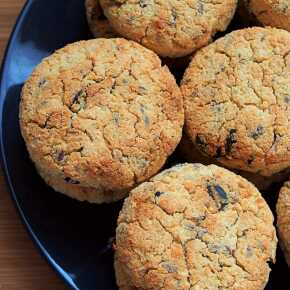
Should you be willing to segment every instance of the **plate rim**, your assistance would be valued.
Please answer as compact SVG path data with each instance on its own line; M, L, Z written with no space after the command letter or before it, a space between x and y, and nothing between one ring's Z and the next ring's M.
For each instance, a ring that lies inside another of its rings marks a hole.
M0 165L2 169L6 185L7 185L8 191L12 199L14 206L16 207L17 213L30 237L36 247L36 248L41 255L51 267L65 283L68 286L72 289L80 290L74 282L72 278L63 270L58 265L44 247L29 223L20 205L13 186L9 172L7 164L7 160L4 152L3 127L2 129L3 119L4 100L5 98L4 93L7 88L3 86L5 76L7 73L7 66L9 63L9 55L11 47L15 41L16 35L20 28L34 0L26 0L18 16L17 17L12 30L8 39L6 47L4 51L2 62L0 69Z

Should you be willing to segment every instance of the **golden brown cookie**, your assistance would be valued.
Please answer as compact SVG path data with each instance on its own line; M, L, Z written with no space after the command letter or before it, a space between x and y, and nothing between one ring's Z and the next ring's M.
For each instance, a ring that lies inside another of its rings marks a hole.
M163 165L180 141L184 119L182 96L174 78L166 67L162 67L159 57L151 51L134 42L123 39L95 39L75 43L67 46L42 61L25 84L23 89L20 110L20 126L30 155L41 175L55 189L78 199L99 203L117 200L123 197L132 187L154 175Z
M289 145L290 131L290 123L289 119L290 109L290 33L281 29L255 27L232 32L196 53L182 81L181 87L185 100L185 130L187 135L203 154L216 159L225 166L255 173L265 176L270 176L285 169L290 166L290 149Z
M225 167L225 165L219 163L217 159L207 156L203 154L198 149L190 140L184 133L178 147L177 151L182 158L188 162L195 163L201 163L205 165L215 164L219 166ZM290 168L282 171L272 175L273 176L263 176L259 174L245 171L232 169L233 172L245 178L254 184L258 189L263 191L268 189L275 183L282 182L288 179L290 175Z
M246 18L245 20L252 23L260 24L264 26L270 26L284 29L290 31L290 4L289 0L239 0L239 13L242 17Z
M145 183L132 190L125 202L119 217L116 233L116 251L115 262L117 281L121 290L144 289L164 289L168 290L183 289L229 289L233 290L248 289L264 289L270 272L269 261L274 261L277 241L275 229L273 225L273 216L268 206L257 189L245 179L225 169L214 165L206 166L199 164L182 164L164 171Z
M151 49L161 56L166 57L179 57L187 55L191 53L210 42L215 33L226 29L234 14L238 0L211 1L189 0L140 0L136 1L126 0L99 0L107 17L115 31L127 38L134 40Z
M109 22L103 13L102 9L99 3L99 0L85 0L85 6L87 19L89 26L90 29L95 38L101 38L112 38L117 36L117 33L115 33Z
M287 262L290 268L290 183L289 181L285 183L280 192L276 208L277 212L277 223L279 239L279 242L284 252L284 255Z

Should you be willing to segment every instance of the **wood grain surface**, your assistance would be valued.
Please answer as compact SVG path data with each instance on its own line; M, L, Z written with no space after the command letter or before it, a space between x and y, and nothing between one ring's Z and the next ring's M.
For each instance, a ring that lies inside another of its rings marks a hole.
M8 191L3 175L2 169L0 169L0 290L63 290L68 289L63 282L51 268L40 254L27 233L19 217ZM25 1L23 0L0 0L0 62L1 62L6 44L15 21Z

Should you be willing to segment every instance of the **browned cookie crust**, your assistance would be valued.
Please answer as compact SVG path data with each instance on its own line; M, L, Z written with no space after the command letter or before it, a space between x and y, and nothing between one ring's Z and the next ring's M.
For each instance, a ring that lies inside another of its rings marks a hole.
M205 155L201 152L198 149L190 140L184 133L178 146L177 150L184 160L188 162L195 163L201 163L205 165L215 164L223 167L225 166L217 161L219 160ZM266 190L270 188L274 183L282 182L288 179L290 175L290 168L289 168L282 171L271 176L263 176L259 174L245 171L232 169L233 172L240 175L245 178L251 182L260 190Z
M136 41L151 49L163 57L181 57L189 54L209 43L217 31L224 31L227 27L234 14L238 0L211 1L189 0L140 0L136 1L128 0L100 0L103 9L113 28L121 35L125 37Z
M268 279L270 268L267 262L274 261L277 242L272 213L258 191L251 183L229 171L214 165L206 166L199 164L183 164L166 170L134 189L126 200L119 217L116 235L116 248L115 265L118 284L121 290L144 289L156 290L160 289L173 290L194 289L247 290L264 289Z
M89 25L89 27L93 35L97 38L112 38L117 36L117 33L115 33L112 27L107 19L104 15L101 7L99 3L99 0L85 0L85 4L87 20Z
M284 29L290 31L290 4L289 0L240 0L239 10L242 17L246 17L250 23L258 23L265 26L270 26Z
M290 149L289 145L290 131L290 123L289 119L290 111L290 33L284 30L268 28L260 28L256 27L233 32L197 52L185 74L181 87L185 100L185 130L187 135L196 146L206 155L215 158L224 165L233 168L260 174L264 176L270 176L290 166Z
M280 192L276 208L277 212L277 223L279 239L279 242L284 252L285 257L287 262L290 268L290 183L289 181L285 183Z
M96 40L82 41L69 45L45 59L35 70L23 88L20 109L20 126L30 155L40 173L53 188L81 200L88 200L92 202L108 202L122 198L130 188L154 175L161 167L180 141L184 119L182 97L174 78L166 67L162 67L158 56L135 42L119 39L94 39Z

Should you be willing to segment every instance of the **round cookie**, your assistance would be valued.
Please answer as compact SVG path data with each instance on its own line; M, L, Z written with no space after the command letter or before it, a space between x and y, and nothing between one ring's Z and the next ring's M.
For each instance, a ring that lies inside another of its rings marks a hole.
M216 164L216 165L224 167L224 165L220 163L214 158L212 158L203 154L198 149L190 140L184 133L178 146L177 150L182 158L188 162L195 163L201 163L205 165ZM273 175L268 177L255 173L232 169L233 172L240 175L248 180L254 184L258 189L263 191L268 189L275 183L279 183L284 181L288 179L290 175L290 167L284 170Z
M114 30L124 37L134 40L149 48L164 57L181 57L189 54L209 43L217 31L225 31L234 14L237 4L237 0L214 1L184 0L141 0L137 1L121 0L100 0L101 5Z
M166 67L162 67L159 57L151 51L134 42L123 39L96 39L74 43L67 46L45 59L37 67L24 85L20 107L20 120L21 130L30 155L42 177L56 190L78 199L99 203L117 200L123 197L131 188L155 174L162 166L180 141L184 119L182 96L174 78Z
M276 208L277 214L277 226L278 230L279 242L284 253L284 255L289 266L290 268L290 183L289 181L285 183L280 192Z
M183 164L164 171L145 183L132 190L125 202L119 217L116 233L116 250L115 263L117 282L121 290L146 289L165 289L169 290L182 289L264 289L270 272L269 261L274 261L277 242L272 213L259 192L253 185L241 177L227 170L214 165L206 166L199 164Z
M290 166L290 150L289 146L290 130L289 116L290 112L290 35L288 31L272 28L260 28L256 27L235 31L229 34L197 52L185 74L181 84L185 106L185 130L187 135L203 154L216 159L227 167L258 173L263 176L270 176L285 169Z
M240 0L239 3L239 14L244 18L251 23L260 24L264 26L270 26L284 29L290 31L290 4L289 0Z
M112 38L117 36L106 17L104 15L101 7L99 3L99 0L85 0L85 6L87 19L89 26L90 29L95 38L101 38Z

